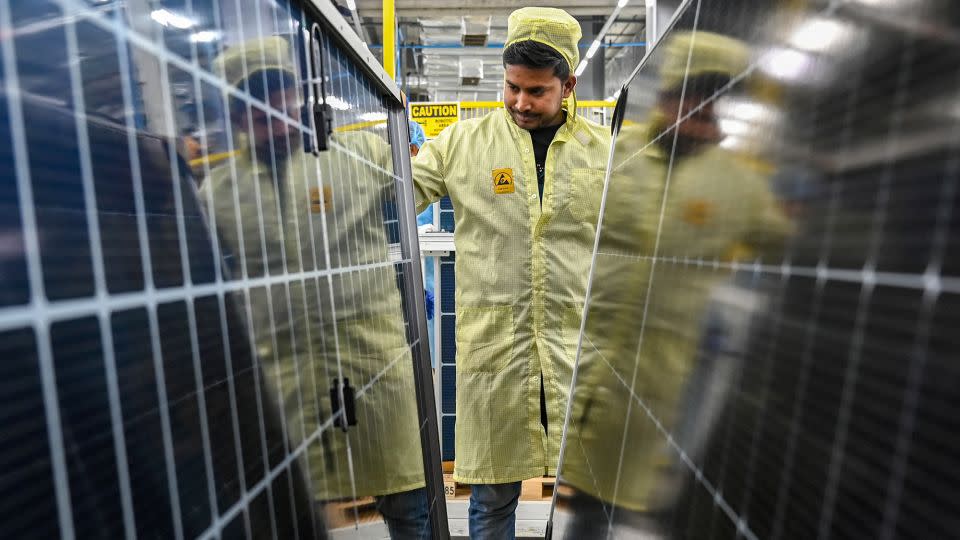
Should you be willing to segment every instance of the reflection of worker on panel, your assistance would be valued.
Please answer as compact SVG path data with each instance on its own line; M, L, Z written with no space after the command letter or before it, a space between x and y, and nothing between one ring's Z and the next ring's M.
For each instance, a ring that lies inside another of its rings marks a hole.
M222 249L236 279L267 275L279 281L249 290L249 310L258 356L284 411L290 451L306 443L307 463L314 495L319 502L374 496L394 538L420 538L429 535L421 450L411 364L394 265L390 262L384 208L395 197L390 146L374 133L358 131L333 134L330 148L318 157L303 151L300 127L301 100L288 42L275 37L246 43L228 50L215 61L216 73L253 98L251 102L233 96L229 97L236 155L213 171L201 192L212 204ZM335 410L349 411L349 406L339 407L339 399L355 396L355 424L344 415L333 417ZM264 110L260 102L266 102L273 111Z
M668 509L675 498L678 454L668 443L667 434L676 430L685 406L681 403L702 337L704 311L713 288L731 275L725 266L713 266L746 244L758 253L781 244L789 228L765 181L719 145L721 136L713 110L713 95L747 67L748 50L738 41L709 32L674 34L650 60L659 63L661 79L656 106L648 123L624 125L617 137L596 262L561 474L563 482L578 488L572 504L576 507L576 520L566 532L565 538L590 538L607 529L609 506L617 506L616 521L656 530L656 515ZM630 403L630 415L614 414Z

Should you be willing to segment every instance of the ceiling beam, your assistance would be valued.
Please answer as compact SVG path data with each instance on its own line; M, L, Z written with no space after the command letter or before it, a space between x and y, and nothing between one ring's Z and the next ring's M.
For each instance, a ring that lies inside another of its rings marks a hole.
M397 17L416 18L429 17L473 15L508 15L518 7L516 0L448 0L439 6L435 0L397 0L395 6ZM563 9L573 16L580 17L595 15L607 16L617 7L617 0L584 0L580 1L562 0L540 0L537 4L542 7L551 7ZM362 17L377 21L382 15L381 0L356 0L357 8ZM645 15L645 3L639 0L633 0L621 11L623 15L642 19Z

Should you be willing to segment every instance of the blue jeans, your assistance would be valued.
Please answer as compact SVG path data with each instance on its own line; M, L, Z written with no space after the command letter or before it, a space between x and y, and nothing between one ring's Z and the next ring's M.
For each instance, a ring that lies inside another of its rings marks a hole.
M414 490L376 497L376 506L387 525L391 540L429 540L431 535L426 492L425 487Z
M471 494L469 508L469 531L471 540L515 540L516 509L521 491L521 482L501 484L480 484L471 486Z

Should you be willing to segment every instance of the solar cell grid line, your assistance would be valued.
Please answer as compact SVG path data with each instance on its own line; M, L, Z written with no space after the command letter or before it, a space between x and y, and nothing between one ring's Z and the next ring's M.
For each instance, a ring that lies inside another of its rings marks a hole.
M160 347L153 274L152 257L147 239L148 233L146 218L146 208L138 147L137 130L130 114L124 115L126 128L137 224L137 231L144 278L144 294L150 330L150 344L158 395L161 402L166 402L166 391L160 356ZM173 449L172 433L168 408L160 407L159 413L160 417L169 496L175 536L177 540L183 539L182 523ZM114 10L112 24L105 28L113 32L121 67L120 77L123 100L126 110L135 110L130 70L132 66L125 41L121 38L121 30L126 27L120 10Z
M343 253L342 244L355 230L346 229L344 210L348 209L354 192L345 185L353 175L344 173L346 160L351 159L351 153L338 151L328 153L325 180L331 187L333 202L324 222L326 242L325 248L332 267L354 265L350 252ZM357 379L352 372L352 365L343 365L344 351L349 351L353 345L341 330L344 320L342 313L346 307L339 299L346 284L352 280L354 272L347 272L329 280L330 307L337 361L337 389L339 403L346 404L344 383L347 378ZM354 95L344 88L344 79L352 79L349 69L343 67L342 52L324 32L320 35L325 45L319 52L324 55L323 65L328 71L320 74L321 79L329 79L336 93L351 106L355 108ZM348 430L343 434L346 444L347 472L349 476L352 501L357 501L357 477L361 472L357 454L362 451L364 442L354 433ZM359 509L354 505L352 509L354 525L359 525ZM345 409L341 409L341 419L346 422ZM335 137L331 136L331 150L336 149L333 143ZM333 245L329 244L331 233ZM341 335L348 340L343 341Z
M697 481L711 496L715 505L719 507L737 527L739 535L751 540L759 540L758 536L750 529L746 520L742 519L730 505L724 497L721 490L714 486L708 477L690 458L686 451L678 444L673 436L641 397L636 394L618 372L613 365L591 341L591 344L597 352L598 357L603 360L614 376L630 393L631 403L635 402L663 436L668 444L677 454L683 463L690 469ZM608 523L608 532L613 530L612 524ZM608 521L612 522L612 510ZM590 339L585 335L585 339Z
M278 275L286 276L286 262L283 250L283 227L280 219L282 202L280 198L274 156L272 129L273 115L286 120L286 115L275 110L270 103L266 73L261 71L260 75L265 93L262 99L264 107L252 100L245 102L246 115L244 128L248 138L246 149L253 165L256 217L262 258L260 268L254 268L255 273L273 277L272 264L276 258L267 242L268 217L263 214L267 206L259 177L259 168L265 165L257 161L256 137L253 128L254 109L259 109L268 113L268 139L271 156L270 170L272 174L274 192L272 198L280 240L281 257L280 262L281 270ZM254 380L259 394L257 399L262 409L265 398L259 388L267 382L261 382L261 375L266 376L269 368L261 357L257 336L269 332L272 355L279 354L272 298L273 285L260 288L246 290L245 298L248 310L247 317L250 327L251 349L258 352L254 357ZM259 9L255 7L257 26L252 36L245 35L244 14L239 0L235 3L238 20L239 44L264 37L259 31ZM276 471L278 476L283 469L273 469L271 461L272 449L263 429L263 451L264 469L267 473ZM277 517L273 515L273 494L270 488L272 481L263 488L268 502L268 510L272 517L270 521L272 538L278 540L276 521ZM241 55L244 77L241 81L243 92L249 95L248 82L253 75L246 53ZM290 455L287 446L288 434L285 414L280 414L279 418L285 455ZM256 314L266 310L268 329L258 328ZM253 293L263 290L267 306L253 304ZM275 405L282 410L282 391L274 393L267 392L267 396L277 395ZM240 191L239 176L233 176L235 191ZM260 63L254 65L265 65L263 58L264 53L261 49L253 54L260 54ZM243 206L236 206L237 214L243 214Z
M640 324L640 328L634 361L633 374L629 389L633 394L640 361L640 353L642 349L649 305L649 299L656 273L656 262L650 267L650 274L647 280L646 291ZM658 254L659 246L667 203L666 195L669 191L674 162L678 133L676 128L673 133L673 141L668 162L662 200L660 205L657 229L654 241L653 252L655 258ZM682 103L686 94L689 68L693 55L693 51L700 14L702 0L696 0L692 25L692 38L688 49L685 70L680 95L680 103ZM621 471L625 453L630 419L634 403L630 401L627 408L624 424L624 432L621 439L617 470ZM612 529L615 513L620 481L622 475L618 474L614 483L611 511L607 529ZM600 228L598 224L597 234L600 235ZM678 116L683 112L678 109Z
M780 331L783 324L783 314L781 309L777 309L773 314L772 319L773 329L769 337L769 341L765 346L766 350L763 362L764 366L761 376L761 395L756 422L750 430L752 434L749 451L746 458L745 485L743 491L744 500L739 501L739 514L743 514L747 507L750 498L762 432L761 427L766 420L767 402L770 398L770 388L774 370L774 352L780 344L781 335ZM780 283L776 287L775 298L772 305L781 305L787 285L788 276L780 275ZM711 538L716 529L711 526ZM755 272L754 277L758 276L759 272ZM748 322L748 332L751 326ZM722 479L717 481L722 485Z
M39 244L26 144L24 122L20 98L20 87L13 39L7 39L0 43L3 56L3 66L12 138L18 202L20 209L25 248L25 255L30 289L31 305L43 305L46 301L39 252ZM75 536L68 486L67 468L48 323L39 318L34 324L46 422L49 441L61 537L66 540L72 540ZM0 28L13 28L9 3L0 1Z
M813 360L814 339L819 329L820 315L826 283L828 278L826 272L818 272L816 276L815 291L811 316L806 326L804 337L804 345L801 358L801 373L792 407L785 462L782 468L777 492L771 539L777 540L783 532L785 521L784 517L789 501L788 497L800 428L800 416L805 413L803 405L811 375L810 371ZM853 74L854 86L847 95L846 108L841 121L840 148L848 148L853 142L853 128L855 105L859 102L863 83L862 67ZM820 249L818 259L823 268L828 265L840 203L841 185L838 181L831 183L826 230ZM839 174L833 179L838 180Z
M331 321L333 328L333 344L337 360L336 365L337 378L342 381L344 377L339 339L339 329L337 317L337 307L335 303L335 292L333 286L333 276L326 278L327 297L329 301ZM357 494L350 434L348 431L344 436L346 446L347 472L349 476L352 501L356 501ZM321 221L321 228L323 240L323 247L331 268L335 266L330 249L330 232L328 228L328 220L326 216ZM320 54L325 55L324 66L333 66L330 50L332 44L325 33L321 33L320 39L324 40L326 46L321 49ZM345 403L343 391L343 385L338 385L338 397L340 403ZM359 524L359 517L358 510L354 504L354 524ZM321 172L321 179L332 178L327 169ZM345 420L345 414L343 408L338 415ZM324 77L325 73L320 73L320 78ZM318 170L320 170L320 163L318 159Z
M382 245L383 252L387 253L386 236L382 221L383 185L379 174L360 165L360 170L366 173L354 177L348 190L349 196L355 200L352 206L362 212L356 225L351 224L347 227L353 234L353 249L347 251L359 255L374 251L369 256L377 255ZM350 300L354 314L364 314L374 333L378 330L380 313L374 308L370 314L364 312L377 304L375 292L369 288L377 286L382 291L392 291L383 288L383 275L388 272L394 273L396 267L392 264L380 271L356 274L352 280ZM375 448L382 444L384 429L381 416L372 414L372 407L363 407L364 418L357 420L371 426L366 437L356 436L356 447L361 458L357 473L361 476L375 475L374 471L364 471L363 466L369 464ZM363 357L358 363L359 373L352 374L354 388L372 388L379 379L378 375L389 365L389 360L362 353L364 346L359 336L353 336L357 356ZM380 109L372 102L367 83L359 78L354 72L350 75L348 92L356 97L356 107L361 114L372 114ZM360 182L364 179L368 182L376 182L376 188L369 196L359 197L364 192ZM356 401L360 403L360 396L355 395ZM377 363L386 360L383 367Z
M316 267L332 268L333 264L323 235L318 238L312 225L309 230L311 241L311 253ZM308 50L307 59L307 70L308 78L311 82L308 88L311 103L319 103L321 98L315 94L315 86L312 82L322 80L323 74L314 73L314 69L319 69L319 65L312 59L314 54L321 50L312 42L312 35L307 41ZM319 317L318 327L325 329L321 285L321 280L317 280L312 288L316 299L316 310ZM326 343L327 339L325 333L321 332L320 337L323 348L319 354L324 363L324 382L331 380L330 363L327 359L327 353L330 347ZM318 193L323 193L324 174L321 170L321 163L318 159L312 161L312 167L314 171L313 182ZM317 394L317 403L326 398L324 392L320 392L321 382L314 379L313 387ZM334 478L340 478L340 460L333 459L333 472ZM327 209L321 204L321 228L326 228ZM302 28L311 28L311 21L305 12L302 12ZM324 493L329 493L328 477L324 473ZM339 374L339 356L335 368ZM318 144L312 132L314 144ZM311 167L304 167L309 171Z
M288 275L287 260L284 243L284 231L281 205L285 202L280 198L281 191L278 184L280 180L277 170L274 145L272 120L275 116L285 121L289 120L285 113L287 107L283 107L284 114L279 114L269 106L269 96L264 96L264 101L268 106L271 121L268 125L269 141L271 153L271 169L275 193L274 199L278 230L280 234L281 266L282 270L280 275ZM264 263L262 270L265 275L271 275L271 261L275 260L275 254L270 253L266 241L266 226L263 211L263 195L260 191L260 182L254 180L257 210L257 217ZM275 311L273 303L275 286L281 286L285 290L289 314L289 281L285 281L280 285L268 286L264 288L267 304L268 322L273 354L279 354L276 331ZM289 433L286 414L279 414L282 435L282 443L285 455L289 455ZM266 431L262 429L260 433L264 433L263 446L264 464L265 470L269 471L271 466L270 459L271 451L265 437ZM240 43L246 42L247 38L243 34L243 13L238 0L235 4L240 22L238 30L241 34ZM248 132L250 145L249 151L251 156L256 156L252 124L248 120L246 128ZM260 391L259 374L255 371L254 375L256 381L259 406L261 409L263 396ZM249 294L247 294L248 320L252 323L254 316ZM279 410L284 411L283 396L283 388L277 394L277 403ZM256 106L248 100L247 105L247 119L252 118L252 109ZM271 522L272 535L277 537L276 520L280 518L276 516ZM233 170L234 191L239 191L237 171ZM267 494L271 509L275 508L272 491L268 489ZM241 59L245 73L250 73L245 54ZM263 28L259 16L261 10L255 9L258 30ZM257 365L267 369L258 357L255 361ZM268 88L266 81L266 74L262 73L264 88ZM262 64L265 52L260 50ZM240 244L245 244L241 231ZM251 334L251 340L253 343L256 334ZM280 370L279 361L274 368ZM264 38L258 34L255 38ZM291 340L296 337L291 333ZM281 381L279 374L276 381ZM242 208L237 204L236 209ZM261 412L261 423L263 417Z
M71 9L80 16L85 17L85 21L103 29L117 33L117 39L128 43L177 68L198 76L202 81L212 85L236 99L274 115L303 133L309 135L313 132L312 127L296 119L292 119L263 101L253 97L247 92L227 84L214 74L191 66L190 62L171 52L151 39L140 34L123 23L118 30L111 23L104 21L101 12L75 0L64 0L70 3ZM360 160L385 172L391 173L375 163L333 141L331 146L336 146ZM238 6L240 0L233 0Z
M926 289L913 348L915 359L908 374L906 395L898 424L896 452L887 490L887 496L881 533L881 540L893 540L898 519L908 456L910 450L920 392L920 385L929 357L928 349L932 322L936 303L941 293L940 288L930 288ZM942 266L942 260L947 247L952 209L951 202L955 197L960 176L960 147L956 142L960 137L960 121L954 120L952 128L955 134L953 151L944 166L944 181L941 187L941 195L936 214L937 220L931 257L926 273L939 276Z
M173 66L200 77L202 81L215 86L233 97L250 105L254 105L308 135L312 133L311 126L303 123L297 119L290 118L260 99L254 98L245 90L236 88L226 83L214 74L192 66L189 61L169 51L164 47L153 40L138 33L124 24L120 30L120 39L128 42ZM70 7L77 13L85 17L87 21L95 25L110 30L114 30L108 27L109 23L104 22L100 12L74 0L64 0L70 2ZM357 154L341 146L342 150L349 152L359 159L376 167L376 164ZM239 7L239 0L234 1ZM242 31L242 25L237 30Z
M819 536L828 540L832 535L831 523L836 502L840 470L843 462L852 406L862 352L866 320L869 316L868 305L875 286L875 280L873 276L888 205L895 159L887 158L881 177L874 213L868 253L865 263L860 302L857 309L857 319L850 358L844 378L842 399L833 448L831 452L830 475L824 498L823 509L819 526ZM907 87L910 78L914 52L912 35L908 35L906 46L902 48L899 60L897 85L889 127L886 138L887 156L894 155L900 137Z
M779 272L779 280L772 305L776 306L772 318L772 334L766 357L766 370L761 387L762 399L756 424L751 429L750 453L747 459L746 482L743 499L739 505L739 513L745 515L748 509L759 457L763 424L768 418L769 401L772 388L775 360L774 353L781 336L781 328L785 322L783 304L791 275L787 272ZM814 316L806 321L806 339L804 343L805 367L809 362L811 351L811 342L817 323L816 314L818 314L823 290L822 283L818 282L818 293L814 299ZM819 124L823 116L817 106L822 98L815 96L811 101L811 113L806 120L806 125L800 128L806 136ZM793 251L798 247L791 238L783 257L784 264L789 264L794 255ZM721 468L721 476L717 481L718 485L723 485L728 468L726 464L730 448L725 446L724 464ZM825 257L829 251L828 246L832 239L833 227L828 227L821 253ZM845 128L840 136L843 141L848 143L850 138L849 114L848 112ZM859 94L859 83L849 94L850 103L855 103ZM827 220L835 220L837 206L835 198L829 214ZM801 371L801 380L798 386L802 388L806 381L806 371ZM811 149L814 141L808 137L804 146L807 151ZM728 446L733 438L732 430L727 441ZM711 538L717 529L711 524ZM754 272L760 273L759 265L755 265ZM775 508L779 502L775 500L771 502ZM743 365L748 360L744 358ZM757 531L761 536L763 532Z
M299 438L306 439L308 435L306 415L310 413L305 407L302 392L306 388L301 377L303 373L309 372L313 383L311 387L315 392L314 396L315 402L319 404L316 394L317 386L312 365L315 360L306 297L308 293L306 283L300 282L301 291L299 299L303 309L302 316L305 320L303 327L305 333L307 357L301 362L296 345L298 324L294 319L293 298L288 306L291 319L291 340L293 344L296 369L295 374L299 407L300 423L303 433L298 434ZM294 210L296 242L297 247L296 254L300 269L304 268L305 264L302 258L305 251L302 246L301 229L299 221L301 212ZM311 486L310 497L312 498L315 492L312 488L312 466L309 459L304 459L303 464L305 469L308 486ZM293 61L298 77L306 71L299 64L300 55L294 53ZM283 13L294 28L294 14L290 11L292 7L288 4L284 4L287 10ZM301 92L303 86L296 83L296 98L301 103L306 103ZM311 243L310 248L312 254L313 244L313 237L309 215L303 217L307 220L309 234ZM304 46L302 33L298 33L294 39L294 47ZM315 530L317 530L316 517L311 504L309 516ZM309 182L304 182L304 201L310 201L309 188ZM296 153L295 146L289 139L289 132L287 138L287 147L291 154ZM274 27L279 31L280 25L276 11L274 11ZM305 151L298 153L302 161L306 159ZM286 96L283 96L284 110L289 110L286 103ZM291 500L293 500L293 494L291 485ZM295 526L299 519L294 519ZM313 413L318 415L319 411ZM303 170L308 170L305 166Z
M250 506L257 497L267 489L282 474L287 471L306 451L309 445L314 443L322 433L333 426L334 417L330 417L317 432L297 446L290 454L286 455L282 462L271 470L267 471L263 478L253 485L249 487L240 500L218 516L214 521L204 532L197 536L197 540L213 540L217 538L224 528L228 524L240 513Z
M240 419L238 415L238 404L235 384L237 374L234 369L227 322L227 307L224 289L224 272L221 266L221 257L213 256L216 293L219 315L221 342L228 379L227 383L231 425L234 437L234 452L237 463L236 471L241 495L245 492L247 485L240 433ZM222 253L219 239L217 219L212 198L207 198L206 211L209 238L215 254ZM203 148L210 148L210 142L207 134L206 109L201 106L198 110L198 118L200 141ZM221 30L219 0L214 0L212 13L215 27ZM194 91L201 101L204 95L200 78L193 75ZM196 43L191 43L191 64L199 72ZM211 168L209 160L204 160L202 167L206 178L211 178ZM243 513L245 531L250 534L249 514ZM228 125L226 130L229 147L232 147L232 130ZM226 99L222 99L223 110L230 110ZM187 0L187 10L192 12L192 0ZM241 265L246 263L241 253Z
M354 251L359 254L379 245L378 239L389 242L383 222L383 209L386 185L382 183L378 174L367 179L377 181L375 196L369 201L361 201L363 210L359 231L360 237ZM355 312L360 313L363 306L373 306L376 299L376 290L370 290L371 286L390 294L393 290L385 287L384 276L388 272L395 275L397 266L393 265L388 269L373 273L374 281L368 285L370 279L359 276L359 294L351 295L354 302L359 302L361 306L355 306ZM381 103L375 103L369 82L357 77L351 77L353 91L358 97L358 109L369 114L381 113L384 108ZM365 363L369 380L358 377L354 384L357 388L362 387L372 388L391 364L392 359L367 357ZM366 446L366 452L372 453L375 448L383 444L385 429L383 423L385 416L371 414L372 407L364 407L366 422L372 423L375 440L360 441ZM375 332L382 329L383 323L379 314L374 311L372 324ZM360 178L356 178L357 187L349 191L354 194L361 193ZM385 361L383 366L377 365L377 360ZM387 246L383 245L383 251L387 253ZM389 253L385 260L390 262ZM366 474L376 474L369 470ZM389 141L385 145L389 150ZM360 351L361 344L356 343ZM369 246L365 251L364 246Z
M628 391L632 399L650 420L683 462L690 470L696 479L710 495L715 503L737 527L739 534L751 540L758 540L757 536L749 527L746 520L736 513L724 497L721 491L715 487L708 477L690 458L686 451L678 444L673 436L642 398L636 394L595 344L591 340L591 344L597 352L597 356L604 362L616 378ZM608 523L608 530L613 530L613 525ZM609 521L613 521L611 512ZM589 340L588 336L583 337Z
M315 283L314 292L316 299L316 310L319 316L319 328L326 328L327 326L324 322L323 297L326 293L326 283L331 277L319 278ZM328 338L325 332L322 332L320 337L323 344L322 357L324 361L324 382L332 380L331 370L339 376L339 355L335 364L331 366L329 361L325 361L330 350L337 350L328 343ZM321 237L314 242L315 246L319 247L321 242L323 248L322 252L325 259L325 265L329 268L332 264L327 247L325 230L326 226L326 209L321 207ZM313 166L315 173L314 177L318 189L322 190L323 175L320 160L314 160ZM340 461L334 458L333 469L334 478L341 478ZM322 383L316 382L316 388L318 392L318 404L321 399L326 399L323 392L319 392ZM324 475L324 486L329 487L328 478ZM332 412L330 421L337 416L342 416L342 412L335 415ZM329 325L333 324L331 312ZM315 436L324 430L319 428ZM311 235L313 230L311 226Z
M797 440L800 435L800 416L805 413L803 405L807 392L807 386L810 382L810 371L814 357L813 348L814 338L819 330L820 322L820 315L827 278L824 273L816 276L812 311L804 332L804 345L802 350L800 375L790 415L790 430L787 436L787 449L784 457L785 462L781 470L773 519L773 529L769 538L776 540L783 533L784 517L789 501L788 495L790 487L791 475L796 454ZM820 260L825 260L829 255L840 202L840 184L835 182L831 188L830 203L827 213L827 231L820 249ZM847 115L847 123L842 136L844 144L848 143L852 132L850 126L851 110ZM856 99L856 91L851 93L851 100Z
M872 280L878 286L918 290L922 291L931 288L937 288L946 293L955 294L960 292L960 276L944 276L931 272L920 274L913 274L898 272L888 272L857 269L830 268L824 264L813 266L800 266L788 264L761 264L756 261L750 262L721 262L717 259L703 259L683 257L656 257L644 255L633 255L600 251L600 255L663 263L669 263L686 266L708 267L736 271L757 269L761 273L774 276L783 275L790 277L805 277L843 283L861 283L865 280Z
M83 94L79 62L69 62L71 96L73 103L83 186L88 234L92 255L92 263L97 301L108 295L106 282L97 203L94 189L89 140L85 123L86 111ZM135 529L129 473L127 466L126 446L120 402L110 313L101 306L98 316L109 404L114 447L125 533L127 539L134 539ZM66 51L69 58L79 57L76 21L65 17ZM62 1L59 6L65 16L70 8Z
M206 398L203 385L193 298L185 298L191 351L195 381L194 391L198 402L198 406L207 492L212 516L217 514L216 494L213 483L214 475L209 434L209 421L207 414ZM177 152L171 146L168 150L174 201L174 208L179 245L181 269L185 286L193 286L193 280L184 215L183 197L180 170ZM161 84L160 89L163 100L164 126L157 132L169 134L176 133L176 124L172 109L173 97L170 92L169 81L171 81L167 63L163 58L159 58L161 80L168 84ZM170 407L165 399L161 399L161 407ZM141 242L150 240L141 237Z
M100 306L96 300L88 297L54 302L17 309L9 307L0 309L0 331L20 327L42 316L52 321L78 318L96 314ZM216 283L200 285L145 289L141 292L117 293L106 297L103 301L110 311L120 311L141 306L151 300L159 303L215 295L218 291ZM313 271L244 280L240 279L224 282L221 288L224 292L242 292L249 289L321 277L337 276L353 272L394 266L388 261L364 265L339 268L332 271Z

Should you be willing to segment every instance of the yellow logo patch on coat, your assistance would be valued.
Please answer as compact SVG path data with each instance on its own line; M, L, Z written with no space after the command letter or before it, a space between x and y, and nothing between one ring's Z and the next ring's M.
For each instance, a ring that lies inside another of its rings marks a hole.
M512 168L499 168L492 171L493 188L495 194L505 194L514 193L515 189L513 174Z
M685 204L683 212L683 220L690 224L700 226L705 225L709 220L713 212L713 205L708 201L701 199L697 199L689 201Z
M314 187L310 189L310 207L312 213L319 213L324 210L329 210L332 206L332 189L328 186L323 186L322 189Z

